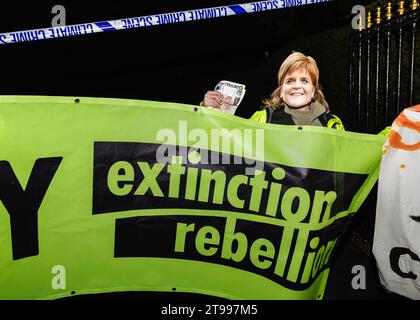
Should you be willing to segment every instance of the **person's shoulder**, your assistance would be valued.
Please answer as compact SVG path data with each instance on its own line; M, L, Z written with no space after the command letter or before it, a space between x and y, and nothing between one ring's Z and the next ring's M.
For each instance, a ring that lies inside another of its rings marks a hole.
M327 127L329 128L333 128L341 131L345 131L345 129L342 120L337 116L329 112L326 114L328 120L327 123Z
M267 114L266 109L261 109L263 110L256 111L250 118L250 119L258 122L265 123L267 122Z
M381 131L377 134L379 135L382 135L387 137L389 134L392 128L391 126L388 126L386 127Z

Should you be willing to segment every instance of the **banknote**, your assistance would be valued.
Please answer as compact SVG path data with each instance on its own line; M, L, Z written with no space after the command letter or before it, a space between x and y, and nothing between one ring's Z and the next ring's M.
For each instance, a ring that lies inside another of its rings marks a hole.
M245 89L245 85L225 80L222 80L216 85L215 90L220 92L225 96L224 100L220 109L226 113L235 114L236 111L244 96L246 91Z

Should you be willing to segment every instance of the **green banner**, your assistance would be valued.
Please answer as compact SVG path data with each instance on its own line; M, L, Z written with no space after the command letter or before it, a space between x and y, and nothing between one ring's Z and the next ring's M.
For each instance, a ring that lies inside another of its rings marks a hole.
M132 291L187 292L233 299L322 299L334 250L352 216L358 209L377 180L382 147L386 137L333 130L320 127L272 125L232 116L219 111L190 105L135 100L58 97L1 96L0 105L0 299L51 299L83 294Z

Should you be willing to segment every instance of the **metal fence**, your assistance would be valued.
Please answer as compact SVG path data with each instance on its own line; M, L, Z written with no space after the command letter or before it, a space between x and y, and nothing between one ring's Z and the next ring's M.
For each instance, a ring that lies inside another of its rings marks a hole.
M420 103L420 51L419 20L420 12L417 0L409 0L405 1L398 1L394 6L391 1L384 6L371 7L366 13L366 28L362 29L363 24L359 23L361 28L350 37L349 89L349 102L346 129L351 131L369 133L378 133L386 127L391 125L393 121L403 109ZM355 217L349 233L350 241L366 255L368 259L374 260L371 254L375 221L377 186L376 184L359 210L360 214Z
M411 0L411 4L406 1L398 1L397 6L389 2L386 7L377 7L373 10L366 11L366 27L353 34L350 40L349 100L348 113L348 128L352 131L371 133L376 133L389 126L396 117L403 109L420 103L420 56L419 23L420 10L417 0Z

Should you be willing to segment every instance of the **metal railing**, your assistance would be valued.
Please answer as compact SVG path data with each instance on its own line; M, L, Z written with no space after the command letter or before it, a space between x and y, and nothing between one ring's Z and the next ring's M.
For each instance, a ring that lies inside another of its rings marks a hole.
M418 33L420 12L418 0L410 0L411 4L406 1L398 1L395 5L390 0L385 7L378 6L367 11L365 25L359 20L359 31L353 34L350 40L349 98L348 115L348 128L353 131L371 133L376 133L389 126L399 113L405 108L420 103L420 46Z

